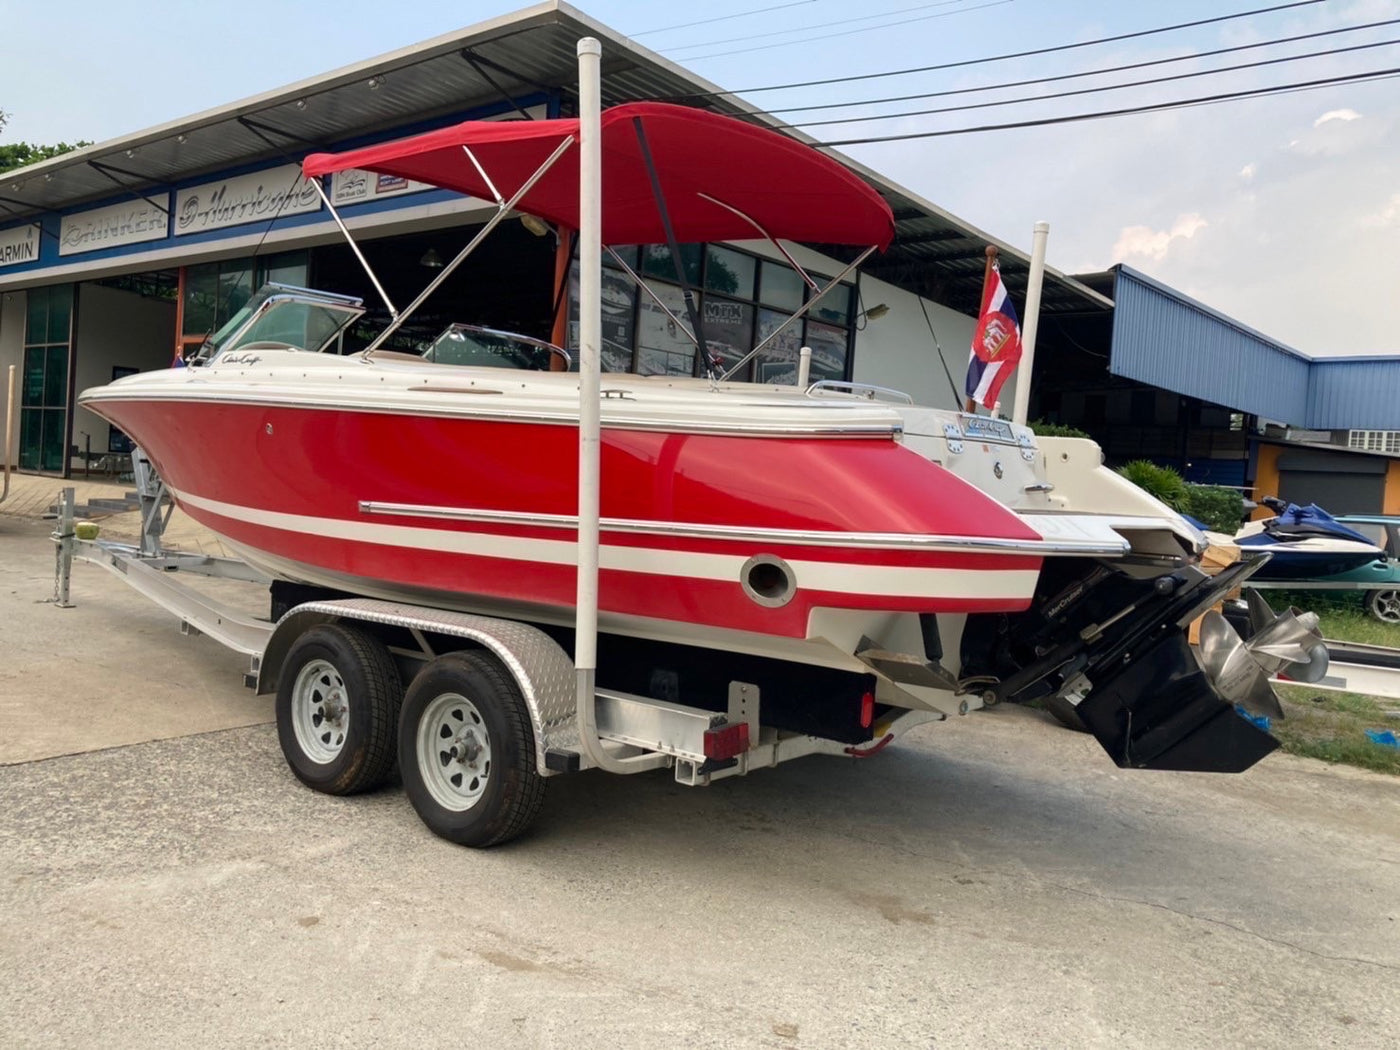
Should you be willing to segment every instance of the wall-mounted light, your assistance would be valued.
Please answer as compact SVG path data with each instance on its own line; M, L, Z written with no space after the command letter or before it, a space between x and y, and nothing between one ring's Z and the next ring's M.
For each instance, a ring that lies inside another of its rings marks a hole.
M419 261L420 265L426 268L433 269L438 269L443 268L444 263L441 257L434 248L429 247L422 256Z
M296 110L305 110L307 106L307 100L303 98L296 100L295 105Z
M182 145L186 143L188 139L185 134L178 134L176 137L176 143Z
M890 307L884 303L879 303L862 312L858 317L862 317L868 321L872 321L877 320L889 313Z
M129 148L125 150L125 156L128 158L133 158L137 152L137 148Z
M383 85L385 78L383 74L378 74L369 78L366 83L370 90L377 90Z
M551 232L549 227L546 223L536 216L529 214L521 214L519 218L522 226L533 235L537 237L541 237L545 236Z

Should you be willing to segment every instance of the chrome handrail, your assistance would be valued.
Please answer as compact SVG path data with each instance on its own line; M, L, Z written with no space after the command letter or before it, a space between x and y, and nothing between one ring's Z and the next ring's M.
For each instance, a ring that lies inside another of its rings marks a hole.
M825 390L843 391L854 394L868 394L872 400L878 395L886 395L891 399L912 405L914 401L910 394L896 389L870 384L828 379L815 382L806 387L806 396L812 396L814 392Z

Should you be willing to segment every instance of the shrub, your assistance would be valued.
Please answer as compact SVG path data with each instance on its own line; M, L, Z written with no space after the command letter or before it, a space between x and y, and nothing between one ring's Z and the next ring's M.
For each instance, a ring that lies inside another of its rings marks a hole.
M1231 535L1239 530L1243 516L1243 497L1238 491L1218 486L1187 484L1188 500L1186 512L1212 530Z
M1089 434L1075 427L1041 420L1036 420L1027 424L1034 434L1040 436L1078 438L1091 438Z
M1187 484L1179 473L1171 468L1164 467L1147 460L1133 460L1118 469L1119 474L1173 509L1181 513L1188 512L1189 493Z

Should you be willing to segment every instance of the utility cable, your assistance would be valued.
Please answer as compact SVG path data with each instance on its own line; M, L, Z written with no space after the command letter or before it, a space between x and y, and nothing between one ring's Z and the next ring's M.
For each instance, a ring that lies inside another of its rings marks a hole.
M856 34L876 31L914 23L949 17L1012 3L1014 0L989 0L976 6L910 18L878 25L840 31L792 40L710 54L684 56L687 62L774 49L839 37L845 38Z
M908 7L867 15L773 31L736 37L675 46L663 49L663 53L695 49L731 43L752 41L837 26L846 26L853 23L866 21L963 3L967 0L934 0Z
M685 99L725 96L854 82L979 65L988 63L1056 53L1131 39L1135 39L1280 11L1315 5L1330 0L1292 0L1292 2L1225 15L1071 43L1017 52L918 67L783 84L758 86L747 88L686 93Z
M831 109L838 109L977 93L1065 81L1145 68L1269 47L1400 24L1400 18L1396 18L1241 45L1189 53L1168 57L1050 76L971 87L951 89L845 102L834 102L797 106L769 107L769 113L789 113Z
M636 32L630 32L626 35L632 38L738 19L812 3L817 0L790 0L788 2L717 17Z
M830 147L910 140L980 132L1010 130L1092 120L1110 117L1163 111L1235 100L1314 89L1338 84L1387 79L1400 75L1400 67L1303 82L1252 89L1107 111L1078 114L1000 124L821 142L815 145Z
M1400 44L1400 38L1382 41L1227 66L1214 69L1198 70L1166 76L1033 96L874 115L834 118L775 126L779 128L808 127L837 124L847 124L989 108L1089 95L1220 74L1243 70Z

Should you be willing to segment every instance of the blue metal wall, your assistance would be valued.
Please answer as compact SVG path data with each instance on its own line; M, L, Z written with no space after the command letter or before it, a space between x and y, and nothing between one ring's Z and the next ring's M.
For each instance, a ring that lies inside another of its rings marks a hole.
M1110 373L1279 422L1314 429L1367 429L1400 430L1400 355L1382 358L1309 358L1125 266L1117 267Z
M1400 357L1378 359L1315 359L1311 365L1306 426L1315 429L1355 429L1400 430Z
M1306 416L1309 361L1295 352L1123 265L1117 271L1110 372L1124 377L1273 420L1302 425Z

